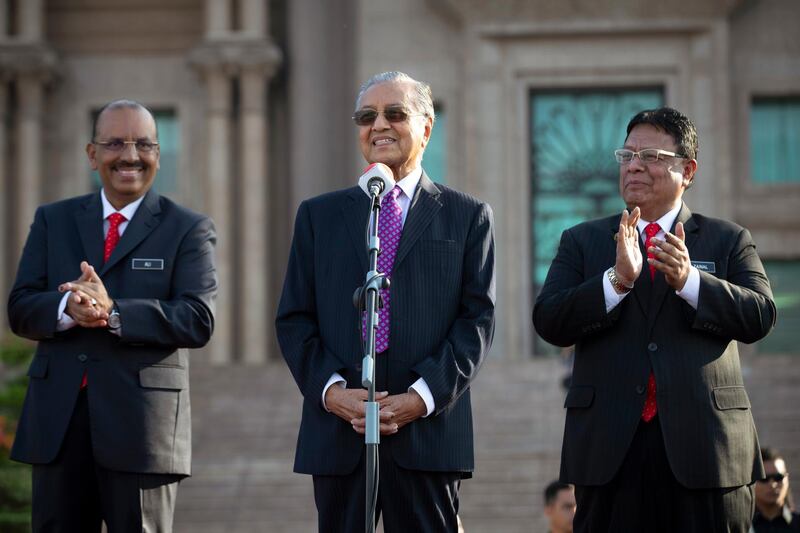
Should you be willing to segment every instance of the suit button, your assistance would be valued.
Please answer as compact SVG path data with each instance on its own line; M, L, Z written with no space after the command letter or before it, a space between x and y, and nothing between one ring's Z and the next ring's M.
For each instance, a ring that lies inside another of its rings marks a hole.
M84 363L88 360L88 356L84 354L81 354L77 357L80 362Z
M658 347L656 343L652 342L650 343L649 343L647 347L648 351L654 352L657 351Z
M646 389L646 387L642 385L638 385L637 387L636 385L636 393L640 395L644 393Z

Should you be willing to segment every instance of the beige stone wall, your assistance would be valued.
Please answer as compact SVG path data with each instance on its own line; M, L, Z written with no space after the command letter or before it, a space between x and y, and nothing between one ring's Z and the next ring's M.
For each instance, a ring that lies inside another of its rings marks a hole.
M183 53L200 41L204 28L204 0L138 0L134 2L122 0L46 0L46 39L64 55L80 54L101 55L127 54L134 55L158 55Z
M684 0L662 4L632 0L560 2L538 1L411 1L402 3L380 0L360 3L359 80L380 70L399 69L431 82L436 97L445 101L451 119L448 144L451 184L490 202L495 209L498 258L498 330L493 352L509 357L523 357L532 351L530 316L533 298L530 276L529 92L533 89L628 86L664 86L666 103L687 113L695 121L701 141L700 167L695 186L685 197L692 208L709 215L730 218L753 227L764 254L797 257L800 250L778 251L778 238L796 234L800 224L788 206L797 204L800 187L788 186L755 189L748 182L746 117L743 95L756 83L761 91L798 93L798 35L791 27L800 5L793 1L747 2L736 0ZM765 202L775 206L773 215L764 214ZM754 195L764 202L752 202Z
M800 34L797 30L797 23L800 19L800 3L793 0L773 0L766 2L748 2L730 16L731 54L731 67L730 74L732 99L730 108L734 148L732 172L737 221L750 228L764 257L797 259L800 255L800 239L797 234L800 227L800 184L782 184L756 185L751 179L749 111L752 97L800 95Z
M498 325L494 353L507 357L525 357L532 351L530 256L529 91L560 87L664 86L667 103L684 111L696 121L701 141L700 172L687 200L693 208L707 214L732 218L752 229L764 257L799 257L798 185L755 186L749 179L749 99L754 95L800 94L800 36L794 27L800 8L796 0L678 0L668 3L608 0L549 1L413 0L142 0L134 5L122 0L29 0L14 16L7 2L0 0L0 19L11 17L12 35L0 35L0 75L9 98L7 129L0 132L3 182L0 224L6 238L3 281L9 284L34 205L88 191L88 167L84 153L91 110L113 98L128 97L177 111L181 129L178 202L209 213L221 222L220 262L228 299L222 298L221 344L210 358L221 362L239 358L256 363L274 350L270 317L277 303L296 206L305 198L353 183L363 164L350 118L358 85L373 73L398 69L429 82L448 116L448 184L487 200L495 208L498 270ZM259 336L248 335L238 324L243 312L238 294L253 283L263 286ZM241 212L229 209L253 186L264 196ZM240 228L254 220L270 229L263 235L244 235ZM246 240L262 244L250 256L234 246ZM246 277L252 260L265 281ZM25 147L45 145L45 158ZM244 152L240 139L255 132ZM280 35L280 49L274 48L270 34ZM243 168L263 177L242 178ZM263 353L253 355L253 346L265 345Z
M411 0L400 2L362 0L358 14L359 38L356 49L358 56L357 80L360 84L371 76L380 72L396 70L402 71L431 85L436 103L442 105L448 114L448 183L463 190L469 190L464 166L463 143L459 141L463 127L461 112L464 108L463 72L465 59L461 16L444 2L425 0ZM353 149L361 161L361 156L356 147L356 133L354 129L350 133L353 139Z

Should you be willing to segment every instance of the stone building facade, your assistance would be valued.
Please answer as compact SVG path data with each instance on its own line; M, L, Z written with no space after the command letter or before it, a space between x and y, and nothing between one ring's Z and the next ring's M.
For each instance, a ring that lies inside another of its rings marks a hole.
M800 273L800 162L774 179L760 178L761 153L753 139L773 123L761 111L800 108L800 4L794 0L677 0L667 3L620 0L561 2L549 0L139 0L0 0L0 289L6 295L34 209L41 203L90 191L95 186L84 153L93 114L107 100L124 97L140 100L163 116L171 148L170 176L165 178L162 192L215 218L219 233L218 258L221 286L216 334L201 356L214 363L259 363L277 356L272 321L286 262L294 211L303 198L353 183L362 165L350 116L358 83L380 70L401 70L432 84L437 106L438 150L447 162L438 179L491 202L496 216L498 275L498 329L493 350L499 357L520 358L542 350L529 319L543 264L561 227L576 217L548 206L587 205L586 215L616 209L612 179L593 179L610 171L605 161L592 166L595 151L623 142L619 122L638 101L672 105L695 119L701 141L699 178L686 198L693 210L734 220L752 230L762 257L789 273ZM788 316L800 326L800 304L788 292Z

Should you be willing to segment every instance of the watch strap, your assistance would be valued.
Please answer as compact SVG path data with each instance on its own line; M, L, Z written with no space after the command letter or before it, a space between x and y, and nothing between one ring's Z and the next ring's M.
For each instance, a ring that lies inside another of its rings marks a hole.
M628 287L621 282L617 276L615 268L611 268L613 269L608 270L607 275L613 289L619 294L624 294L629 292L632 290L633 286Z

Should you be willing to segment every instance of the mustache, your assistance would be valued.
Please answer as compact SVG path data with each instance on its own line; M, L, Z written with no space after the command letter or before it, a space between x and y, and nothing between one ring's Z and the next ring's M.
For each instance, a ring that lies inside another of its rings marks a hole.
M118 169L126 170L133 169L144 169L147 165L141 162L136 163L118 163L113 166L113 168Z

